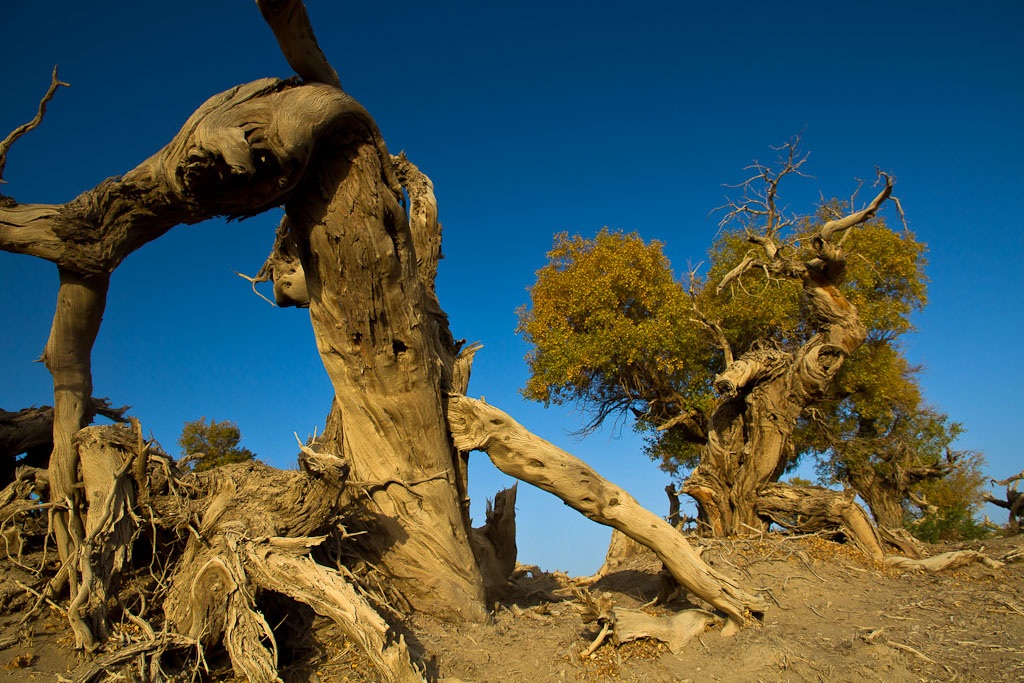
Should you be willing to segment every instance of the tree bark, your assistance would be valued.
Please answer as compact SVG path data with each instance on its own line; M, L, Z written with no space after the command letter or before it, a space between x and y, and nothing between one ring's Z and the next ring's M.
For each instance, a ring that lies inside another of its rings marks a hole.
M56 309L50 335L42 358L52 376L54 385L53 448L48 467L51 501L58 504L52 516L57 546L62 562L71 563L85 534L82 505L84 501L79 483L79 457L72 440L76 433L92 421L92 402L91 351L97 335L105 306L109 276L84 277L64 268L59 268L60 282ZM73 595L78 588L76 567L72 566L69 577Z
M305 275L310 314L321 358L335 391L333 417L339 424L331 431L341 439L334 447L352 463L352 479L364 487L367 504L365 546L415 609L443 617L486 621L483 581L475 561L457 496L454 453L443 415L442 392L450 386L455 350L446 320L434 298L432 280L425 286L438 256L428 250L416 251L429 238L415 235L393 189L386 183L391 161L378 154L371 138L366 134L328 151L319 159L318 172L288 201L287 210ZM414 223L413 228L428 230L437 226Z
M509 578L515 570L517 558L516 529L516 514L515 507L518 484L498 492L493 501L487 500L485 523L482 527L471 529L471 542L475 557L483 578L487 601L490 605L508 595Z
M765 601L747 593L737 584L705 564L680 533L660 517L642 507L624 490L605 480L578 459L526 430L509 416L493 406L464 396L451 396L448 401L448 421L457 447L462 451L483 450L499 470L554 494L590 519L618 530L654 551L679 583L691 592L723 612L736 624L746 623L749 613L760 614L766 610Z
M795 487L776 483L762 487L757 503L757 511L760 516L791 530L806 533L839 529L870 557L878 562L884 560L885 556L878 533L862 508L854 502L854 492L840 492L818 487Z
M763 529L767 523L757 511L758 501L768 485L778 481L793 456L792 434L801 411L823 395L847 357L863 343L867 333L855 307L837 287L845 271L845 258L840 247L832 241L844 231L871 217L892 192L892 180L885 176L885 187L864 210L823 225L811 242L815 257L805 262L785 257L774 242L774 228L770 224L764 236L750 236L750 241L762 247L767 259L761 262L749 257L724 277L718 291L750 269L758 266L772 277L796 278L802 282L803 292L818 330L793 354L765 345L744 353L713 380L715 389L725 397L713 413L699 465L681 488L698 502L698 521L702 531L718 536L740 535ZM774 206L775 184L769 184L768 201Z

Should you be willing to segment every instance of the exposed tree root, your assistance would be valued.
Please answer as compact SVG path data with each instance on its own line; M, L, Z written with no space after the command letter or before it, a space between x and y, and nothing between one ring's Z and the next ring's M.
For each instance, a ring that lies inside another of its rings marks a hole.
M129 645L99 656L79 666L62 679L71 683L90 683L103 673L117 668L146 654L154 653L158 656L169 649L180 649L198 647L198 643L189 637L172 633L159 633L150 640ZM143 680L158 678L150 675L150 671L142 671Z
M139 439L140 428L112 425L81 430L73 441L83 466L87 507L86 536L78 542L79 552L73 567L81 578L66 610L79 649L96 653L97 658L72 673L73 681L90 681L104 670L121 666L140 667L140 656L151 652L156 667L162 650L195 646L204 652L223 644L237 676L253 682L278 681L278 633L264 617L262 603L270 593L288 597L333 620L375 665L382 680L404 683L424 681L402 637L395 637L375 607L339 571L316 563L309 555L326 537L310 535L335 524L348 472L347 462L304 446L300 472L281 472L254 462L228 466L201 473L179 471L174 461ZM157 537L184 536L188 541L172 543L165 566L174 568L164 588L157 587L158 599L162 597L167 633L155 634L147 622L124 609L122 616L139 625L148 640L127 645L105 640L111 632L107 611L112 602L110 588L128 567L129 549L141 534L155 547L168 542ZM45 471L21 467L14 481L0 492L0 510L11 557L16 557L24 542L20 532L41 516L43 506L34 497L45 491ZM514 491L503 493L481 537L490 541L493 555L506 562L509 511L514 509ZM139 670L131 676L146 678L150 674ZM142 460L148 466L144 473L137 466Z

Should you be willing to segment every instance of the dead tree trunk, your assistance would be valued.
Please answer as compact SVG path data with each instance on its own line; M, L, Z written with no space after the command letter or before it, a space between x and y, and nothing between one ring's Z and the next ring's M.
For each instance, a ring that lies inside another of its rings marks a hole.
M427 248L434 240L431 234L416 235L414 231L439 232L436 221L410 223L395 191L388 184L391 159L380 156L368 129L365 135L325 151L315 173L289 200L286 210L304 272L311 319L321 357L335 390L333 415L340 422L331 432L340 436L340 450L352 465L352 479L363 487L368 500L366 545L414 608L438 615L480 621L485 620L483 581L473 555L457 495L455 455L445 421L441 393L449 388L456 348L433 293L433 272L440 251ZM410 191L414 220L419 199ZM429 283L424 282L421 270L428 271Z
M337 76L317 48L301 1L259 2L294 68L307 82L266 79L231 89L204 102L167 146L122 177L110 179L63 206L0 204L0 248L51 260L61 272L60 295L45 359L55 381L54 449L50 464L50 496L66 517L58 536L65 567L72 573L73 610L69 610L79 646L88 648L102 637L103 580L113 572L100 540L120 521L130 460L102 452L80 469L74 437L92 418L90 353L102 316L110 274L129 253L181 223L194 223L216 215L251 215L286 202L288 213L263 276L287 275L278 298L309 307L319 352L336 392L326 439L352 468L346 484L368 534L361 537L386 574L417 609L441 616L481 621L487 618L482 575L470 544L463 451L484 448L511 473L555 493L587 515L624 531L655 549L679 581L739 624L765 604L705 565L671 527L568 455L547 443L532 443L525 459L470 415L480 408L468 399L453 399L462 427L450 429L453 402L445 398L468 379L468 361L456 364L458 349L433 290L441 239L430 182L403 158L392 160L370 115L339 87ZM308 538L336 509L341 490L339 457L308 460L306 473L223 470L207 483L217 489L193 513L202 517L196 529L191 515L179 521L194 533L174 577L166 607L168 622L198 639L223 638L240 676L259 681L276 678L271 629L254 607L254 586L291 595L337 620L386 660L400 663L388 680L417 680L401 641L392 648L368 605L353 606L340 580L305 558L319 538ZM494 566L508 567L510 545L505 541ZM82 490L90 499L90 520L82 519ZM137 495L151 498L136 470ZM412 201L407 213L402 205L403 187ZM507 415L499 422L515 432Z
M765 528L766 520L758 511L758 501L768 484L776 483L793 455L792 432L803 409L822 396L846 358L863 343L866 333L855 306L839 290L846 263L840 244L844 232L870 218L889 197L893 186L890 178L884 175L885 187L865 209L822 225L811 241L813 257L806 261L789 258L775 241L780 221L774 205L778 178L800 167L792 157L779 176L764 168L761 177L768 185L767 199L759 201L756 209L746 204L734 206L733 214L756 210L769 218L764 234L748 233L748 239L763 251L765 259L746 258L719 283L718 292L755 267L772 277L799 279L818 331L793 354L764 343L735 360L718 324L707 322L716 334L729 365L714 380L715 389L725 398L712 415L700 463L681 489L698 501L700 527L707 533L720 536L745 534Z

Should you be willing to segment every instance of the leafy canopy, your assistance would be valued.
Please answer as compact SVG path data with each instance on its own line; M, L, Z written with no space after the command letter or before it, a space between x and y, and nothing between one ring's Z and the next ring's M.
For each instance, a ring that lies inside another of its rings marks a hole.
M194 463L194 470L199 471L209 470L214 467L234 463L244 462L254 459L254 453L248 449L237 446L242 436L240 430L233 421L208 421L203 417L198 420L186 422L178 441L180 447L184 456L198 456Z
M648 454L675 476L694 465L705 436L701 429L718 403L712 389L713 376L725 369L725 350L709 323L718 323L731 350L738 356L755 344L771 343L795 351L815 331L798 282L752 270L720 292L714 285L754 250L743 229L723 230L709 251L707 273L690 272L682 280L675 275L659 241L646 242L637 234L602 229L594 238L557 234L546 265L538 271L528 305L519 309L519 331L533 348L526 358L532 373L523 391L524 397L550 404L574 404L590 418L586 429L593 429L609 416L632 413L638 429L648 435ZM849 359L836 383L837 396L851 397L841 408L837 399L828 410L885 414L896 397L909 391L917 395L916 384L908 389L900 364L907 365L895 341L912 328L911 315L926 303L925 248L909 231L893 232L882 218L875 218L847 234L843 246L848 258L843 292L857 306L868 331L868 348ZM834 201L799 223L783 247L802 255L809 237L819 225L846 207ZM795 445L798 453L828 451L819 434ZM669 420L688 412L690 429L655 430Z
M563 233L556 235L548 264L538 271L536 284L530 289L531 305L520 308L518 330L534 348L527 359L532 374L522 392L527 398L550 404L575 404L591 415L590 427L597 427L606 417L629 410L643 416L654 410L666 414L696 406L707 392L713 349L705 342L703 330L693 322L686 292L675 279L660 242L646 243L638 234L609 231L606 227L591 240Z

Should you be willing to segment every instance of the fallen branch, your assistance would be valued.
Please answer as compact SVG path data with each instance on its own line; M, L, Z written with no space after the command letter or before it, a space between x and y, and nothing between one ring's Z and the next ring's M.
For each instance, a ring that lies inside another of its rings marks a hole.
M760 616L768 607L765 601L748 593L732 580L716 572L702 560L681 534L663 519L644 508L624 490L604 479L577 458L526 430L507 414L491 405L463 396L450 396L448 400L448 421L456 448L464 452L479 450L486 452L497 468L507 474L552 493L592 520L616 529L653 550L680 584L727 615L737 626L746 623L750 612Z
M919 569L931 572L941 571L950 568L956 568L978 562L994 569L998 569L1004 566L1003 562L990 558L979 551L969 550L963 550L944 553L928 558L918 559L896 556L892 556L885 559L885 564L890 567L905 569Z
M94 678L108 670L149 652L192 647L199 647L198 641L186 636L164 632L156 635L154 639L120 648L96 658L77 667L66 677L58 676L58 680L66 681L70 683L90 683Z

